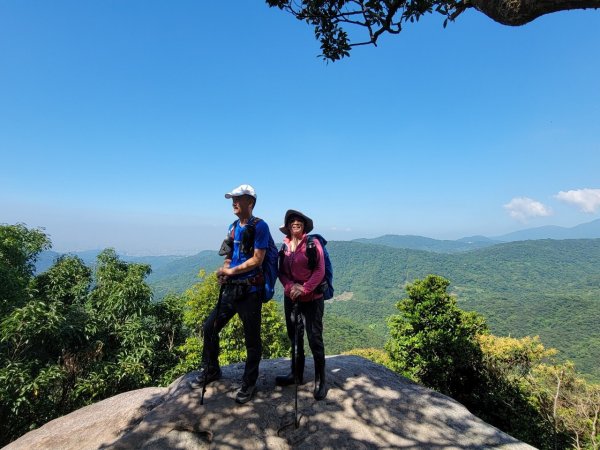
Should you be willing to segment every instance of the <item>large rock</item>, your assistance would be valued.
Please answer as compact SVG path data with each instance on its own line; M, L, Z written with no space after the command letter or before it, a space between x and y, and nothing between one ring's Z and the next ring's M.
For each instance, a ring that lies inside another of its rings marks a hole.
M157 449L173 448L182 449L232 448L247 449L358 449L381 448L436 449L521 449L532 448L473 416L465 407L450 398L413 383L381 366L356 356L333 356L327 358L327 372L330 389L326 400L318 402L312 398L312 360L307 360L306 376L310 381L298 389L299 427L295 427L294 414L295 387L275 387L274 376L289 371L289 360L282 359L262 361L258 389L253 400L243 406L233 402L243 371L243 363L223 367L223 379L209 384L204 401L200 406L200 389L192 389L189 383L198 373L192 372L174 382L169 388L150 388L124 393L79 410L50 422L8 445L5 449L130 449L134 448Z

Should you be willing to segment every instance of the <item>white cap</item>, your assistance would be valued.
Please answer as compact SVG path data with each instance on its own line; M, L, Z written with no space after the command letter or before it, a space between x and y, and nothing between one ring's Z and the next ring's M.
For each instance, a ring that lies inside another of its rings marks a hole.
M256 200L257 196L254 189L251 185L245 184L243 184L238 187L234 189L230 192L225 194L225 198L229 199L233 197L236 197L244 195L249 195L255 198Z

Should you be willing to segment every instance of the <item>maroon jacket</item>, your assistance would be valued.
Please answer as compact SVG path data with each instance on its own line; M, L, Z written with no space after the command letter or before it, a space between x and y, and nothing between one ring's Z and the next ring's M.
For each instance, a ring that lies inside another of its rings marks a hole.
M290 293L292 286L296 283L301 284L306 293L298 298L302 302L313 301L311 300L322 298L322 293L315 293L314 291L324 279L325 273L324 253L321 244L318 239L313 239L317 252L317 259L315 268L312 272L308 267L308 258L306 254L307 238L306 233L299 243L295 251L291 252L291 241L289 237L285 237L286 250L279 268L279 279L283 286L285 296L290 297Z

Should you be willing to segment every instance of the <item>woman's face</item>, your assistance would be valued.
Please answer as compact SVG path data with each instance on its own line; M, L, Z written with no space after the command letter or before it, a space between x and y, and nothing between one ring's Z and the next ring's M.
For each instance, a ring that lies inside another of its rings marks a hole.
M300 237L303 235L304 229L304 223L300 218L296 217L291 217L288 224L288 228L290 232L293 237Z

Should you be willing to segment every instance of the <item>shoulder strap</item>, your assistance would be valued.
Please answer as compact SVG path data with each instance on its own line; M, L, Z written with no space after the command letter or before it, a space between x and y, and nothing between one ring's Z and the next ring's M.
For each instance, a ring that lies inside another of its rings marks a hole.
M256 228L256 224L263 219L253 216L252 216L244 228L241 240L241 248L242 252L246 254L251 256L254 251L254 243ZM240 222L238 220L236 223Z
M239 219L238 219L231 224L229 234L232 239L235 239L235 229L239 222Z
M308 267L311 271L315 269L317 261L317 254L316 247L314 243L314 235L308 235L307 240L306 249L306 253L308 260Z

